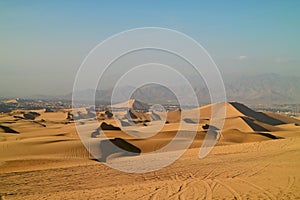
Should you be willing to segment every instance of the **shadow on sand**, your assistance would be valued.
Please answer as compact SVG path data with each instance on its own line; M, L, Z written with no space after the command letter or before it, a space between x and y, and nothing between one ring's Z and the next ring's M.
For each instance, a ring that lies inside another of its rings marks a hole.
M135 146L121 138L113 138L115 139L103 140L100 143L101 158L95 159L101 162L106 162L108 157L112 158L112 157L131 156L136 156L140 155L141 151L138 147Z

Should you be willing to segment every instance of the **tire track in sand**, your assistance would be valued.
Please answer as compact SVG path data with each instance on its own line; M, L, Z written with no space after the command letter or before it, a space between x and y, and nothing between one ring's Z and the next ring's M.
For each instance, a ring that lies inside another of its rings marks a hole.
M149 195L149 199L154 200L158 199L160 198L160 194L166 195L167 200L168 199L185 199L186 194L187 195L193 195L192 199L212 199L213 192L211 187L210 186L207 182L208 181L198 178L196 178L193 174L189 174L189 177L182 182L179 186L175 188L170 186L169 185L158 189L150 194L147 194ZM211 175L213 172L212 170L211 172L207 174L206 178ZM203 195L203 185L205 189L205 193ZM141 198L147 196L147 195L141 197ZM177 181L181 181L179 180L177 179Z
M219 184L226 188L228 191L232 193L235 198L235 199L240 200L242 200L242 198L237 191L236 191L231 187L227 184L221 182L220 180L216 179L214 181Z
M288 180L288 184L282 191L281 189L281 193L279 195L278 199L283 199L284 196L287 195L287 194L293 186L295 182L295 177L293 176L289 176Z
M255 184L245 180L239 178L235 178L238 180L251 186L256 189L260 191L264 194L270 199L273 200L277 199L273 194L267 191L263 188Z

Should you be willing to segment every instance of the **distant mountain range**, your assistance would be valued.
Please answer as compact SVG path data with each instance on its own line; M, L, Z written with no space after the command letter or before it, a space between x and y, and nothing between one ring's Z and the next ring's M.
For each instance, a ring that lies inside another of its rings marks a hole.
M271 73L252 76L246 76L225 82L226 93L228 101L236 101L248 104L300 104L300 78L295 76L286 76ZM133 93L132 98L140 100L147 103L177 104L178 102L175 95L168 89L162 86L156 85L148 85L138 89ZM210 103L208 90L204 85L200 85L195 88L196 94L201 104L205 104ZM104 104L110 104L111 98L112 90L97 90L95 95L96 97L96 102ZM66 95L53 97L54 96L36 96L31 98L40 99L65 100L72 101L72 92ZM119 102L129 100L125 98L126 94L133 91L134 87L125 85L118 97ZM88 90L80 91L79 100L83 102L87 101L87 97L93 95L94 90L90 89L86 89ZM184 86L180 86L180 90L184 92ZM185 98L189 98L189 95L185 94Z
M237 101L246 103L251 104L271 104L283 104L287 103L291 104L296 103L300 104L300 77L288 76L282 76L277 74L271 73L273 74L264 74L256 76L246 76L236 80L226 83L226 89L227 97L229 101Z

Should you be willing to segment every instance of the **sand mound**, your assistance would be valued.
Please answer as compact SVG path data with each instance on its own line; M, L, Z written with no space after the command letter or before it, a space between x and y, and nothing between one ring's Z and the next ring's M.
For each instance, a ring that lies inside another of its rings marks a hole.
M269 130L259 125L253 120L249 118L244 116L245 117L239 117L227 118L225 121L224 125L223 130L234 129L241 130L239 131L246 132L265 131L269 131Z
M19 102L19 99L9 99L11 100L6 100L2 101L3 103L10 104L15 104Z
M29 113L24 113L23 115L25 119L32 120L36 119L35 118L40 116L40 113L36 112L27 112Z
M166 122L171 123L176 123L180 122L181 118L181 110L178 109L173 111L168 111L167 114Z
M284 122L275 118L269 116L261 112L257 112L253 110L242 104L235 102L231 102L233 103L230 103L233 107L244 115L254 119L263 123L275 126L276 125L284 124Z
M114 126L110 124L105 123L107 122L102 122L100 126L101 129L104 130L122 130L118 127Z
M300 125L300 119L297 119L292 117L281 115L274 113L268 112L264 112L265 114L266 115L281 121L287 124L292 124L292 123Z
M214 112L214 115L218 117L219 115L219 117L223 116L223 112L222 114L221 111L225 106L226 111L225 116L226 118L233 117L242 116L246 116L238 110L229 103L226 102L226 103L223 102L221 103L212 104L204 106L196 109L199 109L200 113L200 118L208 119L211 118L212 112Z
M0 128L6 133L13 133L18 134L19 132L7 126L0 125Z
M145 122L145 121L147 122L151 121L151 118L148 113L143 113L130 109L129 109L125 117L129 120L132 121L136 121L136 122L140 121Z
M107 158L113 156L111 155L120 156L136 156L140 154L142 150L121 138L113 138L115 139L106 140L102 140L100 143L101 158L98 158L99 161L105 162L107 159Z
M240 103L234 102L225 102L227 103L222 102L222 103L211 104L206 106L200 107L200 117L203 118L211 118L212 110L213 109L217 117L219 113L221 117L222 116L220 112L225 106L226 112L226 118L242 116L246 116L254 119L261 122L272 125L276 125L283 124L284 122L260 112L257 112Z
M220 140L220 143L228 144L233 143L240 143L257 142L266 141L270 139L270 138L260 134L260 133L247 132L243 132L237 129L227 129L229 130L222 131L222 136Z
M242 132L267 132L272 131L277 128L274 128L273 124L282 124L283 122L268 116L262 113L256 112L245 106L241 104L233 102L234 103L221 103L213 104L205 106L198 108L200 113L200 119L211 119L212 110L214 112L216 117L225 116L220 112L226 107L225 120L223 130L238 130Z
M147 112L149 109L149 105L140 101L134 99L130 99L130 100L120 103L111 105L110 107L112 110L125 109L131 109L139 111Z
M177 199L181 198L192 199L281 199L299 199L299 151L300 127L294 125L299 122L287 117L269 113L262 114L236 103L216 104L216 107L227 106L225 125L218 143L211 153L204 159L198 159L199 150L207 133L201 128L205 124L209 124L211 105L199 108L202 113L199 128L192 144L183 156L171 165L154 172L142 174L128 174L112 169L100 162L95 162L87 150L90 146L84 147L78 136L73 122L66 120L67 111L44 112L33 121L6 114L1 115L0 122L0 197L7 199L37 199L41 198L58 199L85 199L89 198L126 199ZM122 131L117 127L114 119L105 119L96 132L102 129L106 137L89 138L95 128L88 129L91 123L87 118L81 126L87 126L86 139L94 145L101 161L109 162L111 157L124 166L132 166L137 156L147 156L161 160L173 156L172 151L161 154L152 154L144 155L143 153L156 151L174 141L175 150L182 148L192 133L188 127L194 126L194 115L198 112L176 110L167 113L168 120L172 123L167 124L155 135L145 139L139 139ZM183 136L178 137L178 128L181 116L184 120ZM132 109L137 119L142 119L143 114L152 115ZM7 134L8 128L20 134ZM119 113L122 117L126 115L125 111ZM150 165L155 165L150 158ZM43 127L37 123L48 125ZM22 115L19 111L15 116Z

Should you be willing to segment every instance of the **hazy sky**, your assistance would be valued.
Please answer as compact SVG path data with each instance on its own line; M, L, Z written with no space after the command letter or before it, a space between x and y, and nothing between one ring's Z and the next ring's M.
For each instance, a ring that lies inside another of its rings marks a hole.
M182 32L194 38L206 48L218 66L225 77L242 74L254 74L271 72L289 75L300 75L300 36L300 1L276 1L272 0L264 1L165 1L17 1L9 1L1 0L0 5L0 96L20 96L38 94L62 94L71 92L76 72L82 61L90 50L101 41L112 35L125 30L138 27L155 26L174 29Z

